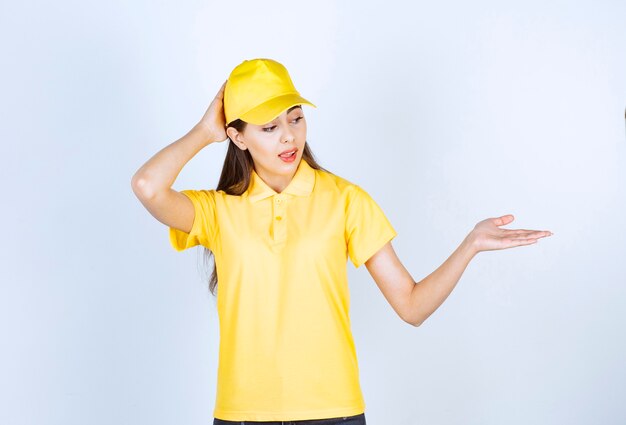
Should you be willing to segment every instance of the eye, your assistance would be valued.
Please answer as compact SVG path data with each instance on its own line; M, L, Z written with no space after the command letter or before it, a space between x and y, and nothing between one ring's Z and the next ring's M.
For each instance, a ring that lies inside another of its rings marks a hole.
M272 132L276 127L276 125L273 125L275 126L261 128L263 132ZM305 117L303 116L299 116L292 121L297 124L299 122Z

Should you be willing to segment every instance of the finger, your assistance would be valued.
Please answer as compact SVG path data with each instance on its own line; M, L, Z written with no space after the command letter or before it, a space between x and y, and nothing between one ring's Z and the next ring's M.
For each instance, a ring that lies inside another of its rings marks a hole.
M517 246L528 245L537 243L537 239L533 238L520 238L516 239L509 239L509 246Z
M539 238L547 237L552 235L552 233L548 231L533 231L526 236L529 236Z
M530 233L535 231L536 230L524 229L502 229L508 231L520 233Z
M551 232L547 231L541 231L521 229L511 230L513 229L501 229L505 231L505 235L510 236L528 236L532 235L534 237L542 237L551 236L552 234Z

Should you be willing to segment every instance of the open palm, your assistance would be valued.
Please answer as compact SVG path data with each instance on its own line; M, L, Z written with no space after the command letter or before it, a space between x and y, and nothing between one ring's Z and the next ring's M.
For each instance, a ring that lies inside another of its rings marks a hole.
M519 229L503 229L499 227L509 224L514 220L514 216L510 214L494 218L489 218L479 222L471 232L471 236L475 247L478 252L492 250L497 250L532 244L536 243L538 239L553 235L551 231L546 231Z

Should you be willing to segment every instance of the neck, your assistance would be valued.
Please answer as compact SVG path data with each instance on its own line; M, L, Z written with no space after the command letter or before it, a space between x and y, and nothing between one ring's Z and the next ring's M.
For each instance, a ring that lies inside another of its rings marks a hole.
M295 175L297 168L289 174L278 174L269 172L263 168L255 166L255 171L260 178L271 188L277 193L281 193L290 183Z

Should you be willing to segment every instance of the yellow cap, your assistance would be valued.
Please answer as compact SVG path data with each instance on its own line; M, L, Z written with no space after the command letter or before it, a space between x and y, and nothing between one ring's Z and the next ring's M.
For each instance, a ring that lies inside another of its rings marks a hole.
M226 123L239 119L251 124L260 125L270 122L287 109L295 105L306 104L316 108L314 104L300 96L293 83L286 68L278 62L271 59L258 58L260 59L245 60L233 69L226 83L224 95L224 108Z

